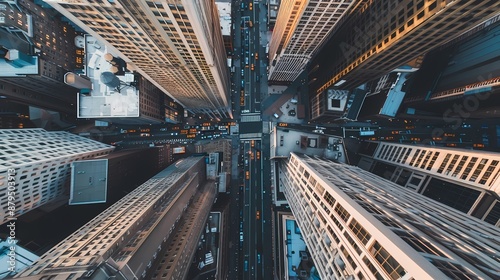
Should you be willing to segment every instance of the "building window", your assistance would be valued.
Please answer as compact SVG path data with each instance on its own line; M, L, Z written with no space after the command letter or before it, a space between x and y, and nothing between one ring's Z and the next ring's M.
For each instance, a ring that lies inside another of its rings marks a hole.
M422 150L422 151L419 156L414 166L417 167L418 167L420 163L424 157L426 153L426 150Z
M455 155L450 163L450 164L446 170L445 175L448 175L451 171L455 165L459 157L459 155Z
M422 168L423 169L426 165L430 158L432 154L432 151L428 151L426 155L424 160L420 166L420 168Z
M437 171L438 173L442 173L442 172L446 166L446 165L451 157L451 154L448 153L441 164L438 170Z
M340 248L343 254L347 260L347 261L351 266L353 269L354 271L357 267L357 265L352 258L345 248L342 245L341 248Z
M366 245L371 237L371 235L358 223L356 219L353 218L349 226L349 227L356 236L360 242Z
M452 177L456 177L462 169L465 164L465 163L468 159L468 156L463 156L454 172L453 171Z
M418 156L419 152L420 154L420 149L417 149L411 160L409 165L413 166L414 161L415 161Z
M404 163L405 163L410 154L412 150L412 148L409 148L406 152L406 153L402 161Z
M467 272L467 269L459 264L454 263L443 260L439 260L431 258L427 258L433 265L446 275L452 279L473 279L477 278L477 276Z
M325 200L329 205L330 203L330 205L332 208L335 203L335 198L333 198L333 197L329 192L325 192L325 195L323 196Z
M470 179L470 181L475 182L473 181L477 181L476 180L483 169L488 161L488 159L482 159L477 167L474 172Z
M498 164L500 162L496 160L493 160L491 164L489 166L486 171L483 175L479 183L482 184L486 184L486 183L494 170Z
M435 152L431 160L427 166L426 168L427 170L431 170L440 153L441 152Z
M401 224L392 218L386 215L387 214L383 214L381 215L372 215L376 218L382 223L388 227L399 228L404 228Z
M363 257L363 262L365 263L369 270L370 270L377 280L383 280L385 279L379 272L376 268L370 261L367 257Z
M362 251L358 245L356 243L351 237L347 231L346 232L345 230L344 235L348 242L352 247L353 248L354 248L358 255L361 255Z
M347 210L338 203L336 204L335 210L340 217L340 218L346 222L347 222L348 218L349 220L350 215Z
M391 279L399 279L407 273L404 269L385 249L376 241L370 249L371 254L380 265L385 272L389 275Z
M466 179L473 167L478 159L477 157L473 157L472 159L471 157L471 161L468 164L465 170L464 171L463 176L462 174L461 179Z
M419 252L425 253L437 256L445 257L446 259L446 255L445 255L431 243L424 239L418 236L404 230L393 230L394 234L395 233L400 237L409 245L414 249Z
M401 161L401 160L406 152L407 148L403 148L402 152L400 154L398 149L399 156L397 160L397 163L400 163Z

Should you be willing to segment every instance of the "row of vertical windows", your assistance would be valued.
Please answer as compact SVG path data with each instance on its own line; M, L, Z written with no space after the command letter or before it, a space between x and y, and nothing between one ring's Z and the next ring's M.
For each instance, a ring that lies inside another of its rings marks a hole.
M438 173L442 173L444 169L446 166L446 165L451 157L451 154L448 153L445 157L445 158L441 164L438 170L437 171Z
M342 252L345 257L347 261L351 266L354 271L357 267L357 265L352 258L345 248L345 247L341 245L340 247L340 251Z
M409 165L413 166L413 164L417 158L417 157L421 150L419 149L417 149L410 162Z
M403 267L379 244L376 240L369 251L374 258L387 274L390 278L394 280L399 279L407 273Z
M345 231L344 234L344 236L347 240L350 245L354 248L358 255L361 255L362 251L361 249L351 237L347 231Z
M468 181L475 182L480 178L478 183L485 185L500 161L494 160L488 165L489 160L484 158L480 160L478 166L473 170L474 166L478 161L479 158L466 156L454 155L447 153L445 157L437 170L438 173L455 177L460 176L460 179L466 180L469 175L472 171L472 175ZM377 155L378 158L399 163L404 163L413 149L387 145L383 145ZM440 154L440 152L438 152L416 149L408 165L424 169L431 170L433 166ZM487 165L488 167L484 174L480 177L482 171Z
M357 220L353 218L349 226L349 227L356 236L357 237L359 241L365 245L367 244L371 237L371 236Z
M442 257L446 258L447 256L442 253L442 252L429 242L426 240L407 231L403 229L393 229L393 232L399 236L401 238L409 245L418 252L425 253Z
M465 170L464 171L464 172L461 177L461 179L465 179L467 178L469 174L476 162L478 158L476 157L472 157Z
M458 160L459 156L460 155L454 155L450 163L450 164L446 170L445 175L448 175L451 171L455 165Z
M329 192L325 192L324 197L325 201L332 207L334 206L336 200L333 197Z
M407 147L403 148L403 150L400 154L397 160L397 163L401 163L402 160L404 162L408 155L410 151Z
M348 218L349 220L350 215L348 211L341 205L338 202L335 208L335 212L340 216L340 218L346 222L347 222Z
M452 177L455 177L459 174L463 167L466 161L468 160L468 156L463 156L460 161L457 167L453 173L452 172Z
M478 182L481 184L485 184L490 177L494 170L497 166L499 162L500 161L494 160L492 162L487 169L483 175L480 181ZM490 184L491 186L491 183Z
M385 279L371 262L366 256L364 258L363 256L363 261L368 268L370 270L377 280L385 280Z

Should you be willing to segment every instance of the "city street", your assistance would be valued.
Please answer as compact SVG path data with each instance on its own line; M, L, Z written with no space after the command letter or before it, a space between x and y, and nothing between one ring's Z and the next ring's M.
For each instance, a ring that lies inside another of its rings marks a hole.
M236 187L239 192L237 200L240 207L238 212L239 221L236 225L238 234L233 234L231 238L237 238L231 245L239 244L238 279L273 279L271 199L269 152L269 134L262 134L262 126L260 125L257 131L251 131L262 136L262 138L240 138L239 161L234 164L239 164L239 180ZM233 75L233 99L235 111L235 116L262 114L261 100L267 96L267 56L266 52L267 38L267 12L265 4L259 1L251 2L236 1L233 5L234 33L234 54L233 61L235 68ZM240 126L243 131L248 130L251 124L240 122Z

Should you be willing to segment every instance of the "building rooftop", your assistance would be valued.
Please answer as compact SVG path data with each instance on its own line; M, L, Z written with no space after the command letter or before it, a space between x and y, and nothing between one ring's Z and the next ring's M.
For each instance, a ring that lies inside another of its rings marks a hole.
M87 204L100 203L105 203L107 195L108 169L108 159L99 159L97 160L76 161L71 164L71 184L69 205Z
M231 2L224 2L220 0L217 0L216 3L219 15L222 34L224 36L231 36Z
M298 279L299 274L297 272L297 268L301 261L300 251L306 251L307 246L304 241L300 230L295 220L289 217L282 220L285 224L285 232L283 233L285 236L284 241L285 239L284 249L285 247L285 261L287 265L287 271L288 279Z

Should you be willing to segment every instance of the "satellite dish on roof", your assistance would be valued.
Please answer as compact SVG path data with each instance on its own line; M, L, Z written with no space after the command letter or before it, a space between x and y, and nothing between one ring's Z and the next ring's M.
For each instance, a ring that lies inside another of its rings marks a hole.
M103 72L100 77L100 81L109 87L114 88L115 88L119 87L120 83L120 80L111 72Z

